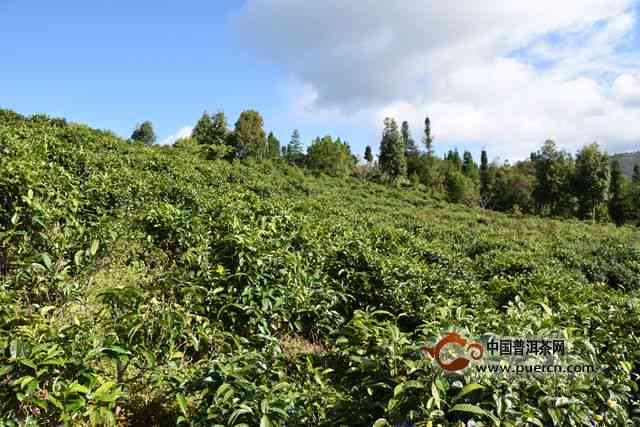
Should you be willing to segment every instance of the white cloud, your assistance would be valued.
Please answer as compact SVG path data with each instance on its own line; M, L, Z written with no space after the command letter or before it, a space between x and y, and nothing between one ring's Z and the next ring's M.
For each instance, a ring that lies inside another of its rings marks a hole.
M366 118L367 125L379 127L385 114L409 120L417 136L426 113L430 116L438 139L449 144L476 142L504 157L523 158L550 136L570 150L595 139L610 149L627 148L640 139L640 84L638 55L632 50L619 51L636 23L630 0L575 0L526 2L507 0L479 2L469 0L381 2L376 0L305 2L294 0L248 0L234 22L244 44L266 58L279 64L289 74L294 92L292 107L303 117L323 118L329 122L338 117Z
M627 104L638 106L640 106L640 78L638 75L622 74L615 79L612 87L614 95L617 99Z
M183 138L187 138L191 136L193 129L194 128L190 126L187 126L183 127L178 130L173 134L164 139L161 143L163 145L168 145L172 144L179 139Z

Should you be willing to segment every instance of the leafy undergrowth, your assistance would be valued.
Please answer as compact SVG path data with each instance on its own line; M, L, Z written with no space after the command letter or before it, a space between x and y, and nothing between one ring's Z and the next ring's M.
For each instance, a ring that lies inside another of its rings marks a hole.
M276 163L206 161L189 150L129 144L108 133L38 117L0 126L0 425L285 425L289 426L452 425L637 425L640 421L638 378L640 371L640 234L633 228L509 216L437 201L412 188L393 189L361 180L309 175L294 167ZM594 375L511 378L474 374L446 375L418 349L454 327L473 338L488 333L507 336L548 336L559 332L579 358L600 367Z

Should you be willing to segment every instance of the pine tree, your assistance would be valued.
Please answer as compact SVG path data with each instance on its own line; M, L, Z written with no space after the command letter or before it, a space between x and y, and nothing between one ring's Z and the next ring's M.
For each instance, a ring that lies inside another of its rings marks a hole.
M472 154L468 151L463 152L463 158L462 171L464 175L468 177L473 179L474 181L477 180L478 174L478 167L475 163Z
M379 161L381 170L393 179L397 178L401 176L406 176L406 167L405 148L397 124L394 119L385 117L383 135L380 147Z
M414 141L411 137L409 125L407 121L403 121L401 127L401 133L403 142L405 146L405 156L407 157L416 155L420 154L418 148Z
M428 158L432 158L433 156L433 139L431 133L431 124L428 115L425 119L425 128L424 133L423 142L425 145Z
M147 145L151 145L155 143L156 137L153 127L152 123L149 121L144 121L136 126L132 134L130 139L136 142L140 142Z
M484 208L488 203L490 193L489 176L489 171L488 158L486 150L482 150L481 154L480 175L480 190L481 204Z
M364 157L365 159L368 163L372 163L373 161L373 155L372 151L371 146L366 146L365 151Z
M291 163L301 165L304 160L304 156L303 147L301 142L300 135L297 129L295 129L292 134L290 142L288 144L286 151L286 159Z

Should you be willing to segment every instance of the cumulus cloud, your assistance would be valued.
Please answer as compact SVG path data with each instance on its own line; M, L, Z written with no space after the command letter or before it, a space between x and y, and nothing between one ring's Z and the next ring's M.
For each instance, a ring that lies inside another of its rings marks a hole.
M164 145L168 145L172 144L176 141L183 138L187 138L191 136L193 129L192 127L188 126L179 129L173 134L162 140L161 144Z
M631 0L579 0L516 2L510 0L479 2L465 0L382 2L376 0L304 2L293 0L248 0L235 19L235 26L244 45L263 57L282 66L295 88L302 88L291 104L303 115L368 117L368 126L379 126L380 118L386 115L409 120L417 133L426 114L430 115L439 140L452 144L473 141L495 150L497 154L514 158L524 156L550 136L569 149L597 139L611 149L627 147L640 138L640 129L632 123L640 123L639 99L638 56L633 49L623 49L636 23Z
M613 83L613 92L617 99L629 105L640 106L640 78L638 75L622 74L617 77Z

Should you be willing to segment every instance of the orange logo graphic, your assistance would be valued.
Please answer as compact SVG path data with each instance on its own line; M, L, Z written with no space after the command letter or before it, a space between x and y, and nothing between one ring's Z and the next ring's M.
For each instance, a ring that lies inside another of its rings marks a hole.
M421 348L421 351L429 353L438 363L442 369L449 371L456 371L465 369L470 364L470 359L463 357L459 357L448 363L441 361L441 353L444 347L450 344L462 347L469 355L474 360L479 360L483 355L484 351L482 345L477 342L470 342L455 332L450 332L441 339L434 348L425 347Z

